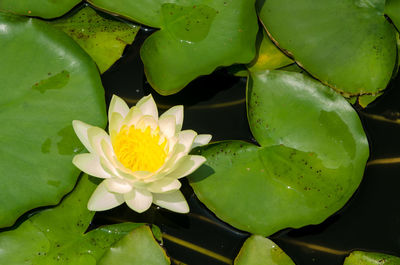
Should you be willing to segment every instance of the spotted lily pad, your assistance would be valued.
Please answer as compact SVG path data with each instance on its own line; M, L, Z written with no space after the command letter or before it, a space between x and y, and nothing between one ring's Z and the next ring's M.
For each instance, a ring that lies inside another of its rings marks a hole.
M400 264L400 257L398 257L386 254L380 253L368 252L358 251L354 251L346 258L344 264L342 265L396 265Z
M248 63L255 57L255 41L258 28L254 0L218 0L214 1L194 0L178 1L180 2L138 0L134 1L126 0L90 0L92 4L102 9L125 17L143 24L161 29L153 34L146 40L141 49L141 57L144 63L147 79L156 91L164 95L174 94L179 91L198 76L211 73L216 67L230 65L236 63Z
M124 223L101 227L88 233L84 234L92 219L94 212L87 210L87 202L91 194L97 186L87 175L84 175L75 190L58 206L52 209L42 211L27 220L14 230L0 233L0 264L17 265L26 264L45 265L52 264L95 265L109 247L119 240L129 232L144 224Z
M132 231L124 237L107 251L99 263L99 265L144 265L142 264L151 265L166 265L171 264L170 260L163 249L162 249L154 238L152 232L148 226L142 226Z
M139 26L122 22L117 20L108 19L98 15L96 11L89 7L86 7L70 17L52 21L53 26L57 27L65 32L75 40L93 59L97 64L101 73L105 72L108 68L120 58L124 50L125 46L132 43L139 29Z
M267 236L284 228L291 227L297 228L306 225L320 223L342 207L349 199L360 183L369 152L367 140L357 114L345 99L331 89L308 77L299 73L280 71L271 71L265 73L252 75L248 86L247 97L248 117L251 130L260 146L239 141L225 141L198 148L195 152L207 158L207 162L189 177L190 183L199 199L221 219L238 228L256 234Z
M106 122L104 92L96 65L86 53L70 38L64 33L41 21L0 13L0 59L2 63L0 67L0 81L3 88L0 103L0 121L3 125L0 135L0 180L2 187L0 195L0 227L12 225L19 216L29 210L41 206L57 204L63 196L73 188L79 173L71 162L74 155L82 151L83 147L73 131L72 120L77 119L104 127Z
M247 239L243 245L237 257L235 258L234 265L295 265L293 261L273 242L267 238L257 235L253 235Z
M72 9L72 8L82 1L80 0L56 0L58 1L50 0L34 0L36 1L28 0L0 0L0 10L9 12L21 15L30 16L40 17L45 18L55 18L63 15Z
M260 17L266 29L278 45L294 58L298 63L319 80L347 96L363 94L369 94L374 95L385 89L391 77L395 64L397 50L396 49L395 28L386 19L383 12L385 0L379 0L374 1L360 0L351 1L345 0L330 0L326 1L312 0L301 0L297 1L285 0L267 0L260 12Z

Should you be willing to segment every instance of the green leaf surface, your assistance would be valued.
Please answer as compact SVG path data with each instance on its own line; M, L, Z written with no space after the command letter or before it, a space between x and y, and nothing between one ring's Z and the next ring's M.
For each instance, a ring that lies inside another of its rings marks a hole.
M288 56L281 51L279 49L271 40L268 36L264 29L262 29L260 46L259 44L256 58L248 66L248 71L255 73L259 72L263 72L267 70L274 70L291 64L294 62Z
M364 108L365 108L371 103L374 101L384 93L380 93L376 95L363 95L359 96L358 101L359 105Z
M235 63L248 63L255 57L255 43L258 27L254 4L255 0L218 0L214 1L198 0L188 0L172 2L166 0L160 1L136 0L138 1L122 0L109 1L105 0L91 0L92 4L106 11L118 14L143 24L161 29L153 34L146 40L141 49L141 57L144 63L146 75L149 82L157 92L163 95L168 95L176 93L198 76L208 74L218 67L231 65Z
M57 204L63 196L73 188L79 173L78 169L73 166L71 162L74 155L82 151L83 147L73 131L72 120L76 119L103 127L106 123L104 92L97 68L89 56L67 35L42 21L0 13L0 62L0 81L2 85L2 96L0 100L0 121L4 125L0 134L0 181L2 185L0 196L0 227L12 225L18 217L28 210L41 206Z
M105 253L99 264L100 265L167 265L171 263L165 252L159 245L153 236L152 232L148 226L142 226L137 228L124 237Z
M247 110L250 127L254 136L261 146L284 145L301 151L316 153L326 166L332 168L353 164L358 166L353 168L355 176L361 177L365 162L368 157L368 143L362 125L356 112L343 98L334 91L311 78L301 74L282 71L271 71L252 75L248 85L247 96Z
M142 225L143 224L125 223L101 227L86 234L84 234L92 219L94 212L87 210L87 202L97 185L84 174L75 190L67 197L63 201L60 205L52 209L45 210L35 215L27 220L14 230L0 233L0 264L17 265L53 265L57 264L86 265L95 265L107 249L130 231Z
M267 236L284 228L291 227L297 228L306 225L320 223L342 207L352 195L360 183L369 152L367 140L357 114L345 99L329 88L310 78L298 73L279 71L271 71L266 73L252 76L248 87L247 98L249 122L253 135L262 147L239 141L225 141L198 148L194 153L206 156L207 162L189 177L190 183L199 199L221 219L238 228L256 234Z
M72 8L82 1L80 0L56 0L58 1L50 0L0 0L0 10L9 12L20 15L28 16L32 16L46 18L54 18L59 17L63 15L72 9Z
M125 46L132 43L140 27L133 24L126 23L116 20L108 19L98 15L96 11L89 7L87 7L70 17L60 19L50 22L56 27L62 30L75 40L93 59L97 64L102 74L104 72L120 58L124 50Z
M354 251L346 258L344 264L342 265L396 265L400 264L400 257L398 257L386 254L380 253L368 252L358 251Z
M313 0L301 0L297 1L285 0L267 0L260 13L260 17L265 27L280 48L285 50L294 57L294 59L312 75L347 96L358 94L374 94L386 88L394 69L396 57L396 50L395 29L386 19L383 14L383 6L385 1L381 0L372 1L362 0L329 0L325 1Z
M252 235L246 240L241 249L237 257L235 258L234 265L295 265L293 261L273 242L267 238L257 235Z
M385 12L390 18L398 30L400 31L400 0L386 0L385 11Z

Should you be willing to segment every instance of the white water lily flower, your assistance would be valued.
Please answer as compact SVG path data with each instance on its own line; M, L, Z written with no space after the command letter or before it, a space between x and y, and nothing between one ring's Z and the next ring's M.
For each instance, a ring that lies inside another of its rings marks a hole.
M92 126L80 121L73 121L73 127L80 140L90 153L76 155L73 160L74 165L87 174L104 179L95 190L88 203L89 210L100 211L111 209L126 202L129 207L139 213L146 211L153 203L164 208L181 213L187 213L189 209L188 205L180 190L181 184L179 179L190 174L205 162L205 157L197 155L188 155L192 148L206 144L211 140L211 135L199 135L193 130L181 130L183 121L183 106L174 106L159 117L156 105L151 95L142 98L136 105L130 109L122 99L114 95L111 101L108 114L109 120L109 135L101 128Z

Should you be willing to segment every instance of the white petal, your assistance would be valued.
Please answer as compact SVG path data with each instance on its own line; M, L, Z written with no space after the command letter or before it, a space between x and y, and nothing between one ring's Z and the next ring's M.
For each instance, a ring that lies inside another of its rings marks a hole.
M139 108L137 107L132 107L129 111L124 120L123 123L125 125L129 128L132 125L136 125L139 120L140 120L143 115Z
M165 112L160 116L160 120L163 116L168 116L170 115L175 116L176 124L176 132L179 132L182 128L184 114L182 105L178 105L171 108Z
M195 138L191 148L193 149L194 148L200 146L205 145L209 143L212 137L210 134L199 134L201 135L197 135Z
M98 127L92 127L88 129L88 136L90 144L92 147L92 152L95 153L100 156L103 156L103 151L101 145L101 141L104 140L109 143L111 144L109 135L102 129Z
M168 153L169 156L172 155L173 151L175 147L178 142L179 139L176 135L168 139L168 144L169 148Z
M145 115L147 116L142 116L142 118L140 119L135 127L144 131L148 126L149 128L150 126L151 130L156 130L158 126L158 122L151 116Z
M181 186L181 183L176 179L165 177L157 181L153 182L148 186L148 190L154 193L163 193L172 191L177 190L179 190Z
M130 192L132 190L132 186L130 183L123 179L117 178L112 178L110 179L106 179L104 182L108 190L115 193L119 193L122 194Z
M177 191L170 193L153 194L153 203L159 206L170 210L175 212L182 213L188 213L189 211L189 207L182 193L178 190Z
M92 211L102 211L111 209L120 205L124 202L124 198L123 195L114 193L108 191L104 182L103 180L96 189L89 200L88 205L88 209Z
M141 213L147 210L151 206L153 197L151 193L148 191L141 189L134 189L130 192L123 195L127 204L130 208L139 213Z
M137 179L143 179L149 177L152 173L153 172L145 171L135 171L131 173L133 174L132 175Z
M103 169L100 163L100 159L97 155L89 153L84 153L86 154L79 154L74 157L72 163L82 171L90 175L100 178L111 178L112 176Z
M203 164L206 160L206 158L202 156L196 155L189 155L187 156L186 156L181 159L183 161L179 161L179 166L174 170L165 177L178 179L186 176L192 173Z
M74 130L77 136L81 142L89 152L93 152L91 151L93 150L88 137L88 129L94 127L90 125L78 120L74 120L72 123Z
M170 138L174 136L176 131L176 124L175 117L170 115L168 115L166 116L160 117L159 122L159 126L161 131L164 135L165 137Z
M136 105L136 107L138 107L144 116L145 115L149 115L153 117L157 122L158 118L158 112L156 104L151 94L150 94L147 96L142 98Z
M125 117L129 111L129 107L128 106L123 99L115 95L113 95L110 104L108 114L109 119L111 119L112 115L112 113L116 112L120 114L123 117ZM111 123L111 122L112 121L108 122Z
M197 133L191 130L187 130L179 132L178 136L179 138L178 143L175 144L170 157L166 159L166 161L160 171L165 172L165 171L169 171L175 164L179 159L188 154L193 143L194 139L197 134Z
M197 135L197 133L195 131L191 130L186 130L179 132L178 137L179 137L178 144L184 146L185 152L189 152L191 148L195 138Z
M109 119L109 133L112 139L117 135L120 130L124 120L123 116L119 113L116 112L112 113Z

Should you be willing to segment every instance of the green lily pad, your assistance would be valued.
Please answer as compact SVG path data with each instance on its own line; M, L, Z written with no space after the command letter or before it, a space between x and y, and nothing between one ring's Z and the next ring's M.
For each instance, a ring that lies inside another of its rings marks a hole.
M125 17L143 24L161 29L150 36L144 43L141 49L141 57L144 63L145 70L148 81L157 92L163 95L168 95L176 93L198 76L209 74L217 67L231 65L235 63L248 63L255 57L255 42L258 26L254 0L220 0L214 1L190 0L173 3L167 0L159 1L135 0L137 1L123 0L110 1L106 0L90 0L92 4L102 9Z
M114 245L106 252L101 260L100 259L99 265L144 265L142 264L151 265L166 265L171 264L170 260L163 249L162 249L154 238L149 226L142 226L137 228L124 237Z
M256 58L248 66L248 71L255 73L259 72L263 72L267 70L273 70L287 66L294 62L285 54L281 51L279 49L271 40L264 29L262 29L262 39L260 45L258 49Z
M385 8L385 12L390 18L398 30L400 31L400 0L386 0Z
M352 1L342 0L329 0L325 1L313 0L301 0L297 1L285 0L267 0L260 13L260 17L265 27L280 48L285 50L294 57L294 59L312 75L331 87L347 96L362 94L375 94L384 89L390 80L395 64L396 52L395 28L385 18L383 12L384 0L369 1L363 0Z
M80 171L71 164L73 156L83 150L83 146L75 135L72 126L72 120L77 119L103 127L106 123L104 92L97 68L89 56L67 35L42 21L0 13L0 59L2 63L0 70L0 81L4 87L0 101L0 122L4 124L0 136L0 160L2 191L0 195L0 227L11 226L18 217L28 210L41 206L57 204L63 196L73 188Z
M52 209L42 211L27 220L14 230L0 233L0 264L17 265L26 264L45 265L52 264L95 265L109 247L131 231L144 224L124 223L101 227L86 234L84 234L92 219L94 212L87 210L87 202L97 185L90 180L87 175L84 175L75 190L67 197L63 201L60 205Z
M56 0L58 1L50 0L34 0L36 1L28 0L0 0L0 10L10 12L16 14L27 16L32 16L46 18L54 18L59 17L63 15L72 9L72 8L82 1L80 0Z
M189 181L199 199L221 219L238 228L256 234L267 236L284 228L291 227L296 228L311 224L318 224L338 210L347 202L360 183L369 152L366 137L357 114L345 99L329 88L310 78L298 73L279 71L272 71L262 74L252 75L248 85L247 98L249 122L253 135L262 147L239 141L220 142L196 149L195 153L207 157L207 162L189 177Z
M344 265L396 265L400 264L400 257L398 257L386 254L370 252L357 251L353 251L345 260Z
M243 245L237 257L235 258L234 265L295 265L293 261L273 242L267 238L257 235L253 235L247 239Z
M51 22L54 26L62 30L75 40L93 59L97 64L102 74L104 72L120 58L124 50L125 46L132 43L140 27L136 25L126 23L116 20L108 19L98 15L96 11L89 7L87 7L70 17L57 20Z

